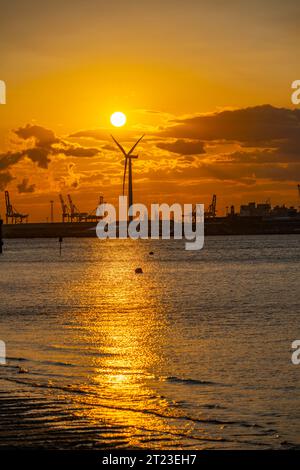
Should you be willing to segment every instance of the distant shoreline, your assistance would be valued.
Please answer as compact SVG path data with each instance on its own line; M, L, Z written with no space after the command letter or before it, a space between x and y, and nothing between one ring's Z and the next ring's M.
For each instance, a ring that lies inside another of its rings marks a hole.
M274 219L266 219L259 217L218 217L214 219L209 219L205 221L205 236L213 235L217 236L236 235L262 235L285 234L300 234L300 218ZM74 222L72 223L34 223L12 224L3 224L2 229L3 235L3 239L26 238L57 238L61 237L66 238L96 238L96 226L95 222Z

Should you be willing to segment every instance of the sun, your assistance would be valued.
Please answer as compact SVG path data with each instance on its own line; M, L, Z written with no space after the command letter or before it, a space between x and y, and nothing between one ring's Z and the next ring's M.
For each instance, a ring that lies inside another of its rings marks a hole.
M126 116L124 113L120 112L115 112L111 115L110 120L111 124L116 127L122 127L126 122Z

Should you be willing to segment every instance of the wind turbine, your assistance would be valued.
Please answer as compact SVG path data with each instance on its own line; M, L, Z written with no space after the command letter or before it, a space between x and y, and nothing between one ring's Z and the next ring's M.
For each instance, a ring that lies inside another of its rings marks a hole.
M140 137L130 150L129 152L126 152L123 147L119 144L115 138L111 135L112 138L125 157L124 173L123 178L123 195L124 197L125 189L125 181L126 179L127 163L129 168L128 173L128 205L130 208L133 204L133 198L132 177L132 159L134 159L138 158L138 155L133 155L132 153L138 144L142 139L145 136Z

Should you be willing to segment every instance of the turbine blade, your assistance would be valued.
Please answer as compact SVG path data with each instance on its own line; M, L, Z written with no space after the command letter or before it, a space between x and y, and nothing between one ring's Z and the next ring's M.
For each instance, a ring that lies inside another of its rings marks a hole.
M119 144L115 138L111 135L112 138L121 151L126 157L127 155L123 147Z
M126 155L125 162L124 170L123 181L123 197L125 194L125 185L126 175L127 165L127 161L128 159Z
M141 141L145 134L143 135L142 135L134 145L128 153L128 156L132 153L140 141Z

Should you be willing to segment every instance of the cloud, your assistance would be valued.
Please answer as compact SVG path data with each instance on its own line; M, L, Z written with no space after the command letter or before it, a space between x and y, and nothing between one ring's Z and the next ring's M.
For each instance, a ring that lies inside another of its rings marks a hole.
M14 132L20 139L25 141L29 139L33 139L31 147L22 149L17 152L9 152L0 154L0 171L11 167L19 162L22 158L27 157L41 168L46 169L51 161L51 156L62 154L63 155L73 157L93 157L99 154L100 150L96 148L83 147L79 145L75 146L70 144L62 139L57 137L52 130L47 129L41 126L33 125L28 124L15 130Z
M292 185L300 179L300 111L264 105L250 108L222 111L211 114L191 116L169 121L159 131L148 129L147 139L143 142L141 156L135 166L135 181L138 186L143 183L155 192L164 193L173 186L176 194L176 185L181 186L184 193L184 186L202 185L208 182L212 185L223 184L239 187L272 182L277 187L288 182ZM42 169L47 169L51 161L54 161L48 172L49 180L55 188L61 185L65 187L88 188L102 184L112 189L121 185L123 159L105 131L99 130L73 132L72 137L85 140L72 140L58 136L52 130L39 126L29 124L14 131L18 137L18 150L0 154L0 168L2 185L6 186L13 178L8 171L23 159L29 159ZM22 172L20 177L17 167L15 176L24 180L17 186L20 192L35 191L34 185L30 184ZM123 135L122 140L127 148L136 137L136 129ZM99 167L99 158L92 158L100 155L103 166ZM97 145L95 139L102 140ZM67 158L54 158L60 155ZM72 165L77 157L76 166ZM41 175L36 178L44 179Z
M177 139L176 141L167 143L161 142L157 143L156 146L161 149L171 151L169 152L176 153L182 155L195 155L204 154L205 152L204 147L204 143L200 141L187 141L183 139Z
M242 164L255 164L260 165L271 164L275 165L277 164L296 163L300 163L300 154L296 153L286 153L281 151L281 148L277 149L255 149L255 151L239 151L219 156L217 159L217 163L221 162L231 164L237 163Z
M0 175L0 190L3 191L6 187L14 178L10 173L11 172L1 172Z
M80 157L93 157L99 154L99 149L95 148L88 148L82 147L76 146L78 147L72 146L66 146L66 148L62 148L58 149L59 153L62 153L67 156Z
M300 110L296 109L278 108L268 105L223 111L212 114L201 115L169 121L168 125L157 135L175 139L177 143L185 142L185 139L194 139L194 143L201 142L206 151L205 160L200 164L196 165L197 161L191 162L190 168L180 168L180 173L174 176L179 179L208 178L225 181L247 182L251 183L259 180L282 181L289 181L294 182L300 180ZM176 145L164 144L158 143L158 147L172 151L176 149Z
M26 126L15 130L15 134L22 139L26 140L31 138L35 139L37 146L44 147L49 147L56 143L60 141L55 135L53 131L38 125L33 125L27 124Z
M49 155L49 150L46 149L48 148L38 147L34 147L36 148L31 148L24 151L23 154L27 156L32 162L37 163L37 165L41 168L47 169L50 162L51 161L48 155Z
M21 183L18 184L17 187L19 193L33 193L35 190L35 184L33 184L29 185L29 180L28 178L24 178Z
M296 160L300 161L300 132L288 139L284 139L284 140L278 143L278 153L281 152L281 153L289 156L289 158L298 159Z
M31 160L36 163L42 168L47 168L50 161L49 157L48 159L49 150L45 149L41 147L32 147L34 148L25 149L19 152L14 153L10 152L4 154L0 154L0 171L11 167L19 162L23 157L27 156Z
M78 131L69 135L69 138L76 139L90 139L103 142L104 143L108 141L112 142L110 134L114 134L115 130L113 131L105 129L87 129L85 130ZM117 133L122 135L122 142L135 142L144 132L139 133L136 129L119 128ZM148 135L152 134L150 133L148 128ZM145 138L143 141L144 142Z
M106 144L102 146L102 147L103 150L107 150L115 152L116 148L115 145L110 144Z
M94 129L90 130L84 130L73 133L68 137L75 138L90 138L96 140L102 141L106 141L108 137L108 135L107 131L99 129Z
M23 152L15 152L17 153L7 152L9 153L0 154L0 171L9 168L20 161L20 160L23 156Z
M228 110L212 114L200 115L192 117L170 121L168 126L161 131L159 135L167 137L193 139L212 141L222 140L243 142L248 145L255 145L281 139L293 139L299 143L300 121L300 110L297 109L277 108L270 105L263 105L261 106L251 107L242 109Z
M269 179L275 181L292 181L296 182L300 181L300 164L293 163L285 167L272 165L266 166L259 166L253 169L255 174L258 179Z

